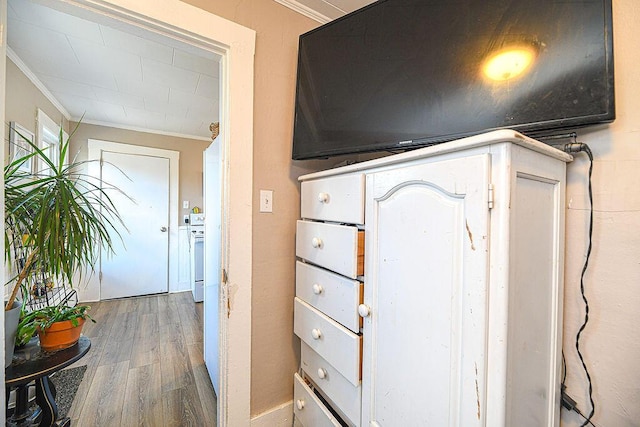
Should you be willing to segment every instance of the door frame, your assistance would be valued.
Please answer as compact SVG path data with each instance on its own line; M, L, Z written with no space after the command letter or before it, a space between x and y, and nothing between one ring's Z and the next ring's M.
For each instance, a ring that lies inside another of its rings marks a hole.
M5 120L5 101L6 67L7 13L7 4L6 0L0 0L0 71L0 101L0 115L3 125L3 141L6 141L8 137L8 128L4 126ZM2 344L2 361L4 362L5 358L4 349L5 337L4 316L0 316L0 337ZM0 191L0 199L3 201L0 204L0 215L4 219L4 179L3 175L0 179L1 188ZM0 386L0 402L6 402L5 388ZM0 264L0 277L6 278L5 266L4 262ZM5 411L0 411L0 425L5 426ZM3 148L0 152L0 161L4 166L5 158L5 151ZM0 239L0 249L4 254L4 239ZM4 369L0 374L0 379L4 383L5 376ZM4 285L2 292L4 302Z
M220 306L225 309L220 311L220 395L217 400L218 426L249 426L251 419L251 311L252 273L253 151L253 120L255 31L178 0L32 0L79 17L90 15L113 25L124 23L162 34L217 53L220 57L220 134L217 139L221 144L223 192L222 255L222 267L226 272L227 281L221 285ZM1 0L3 18L6 16L6 2Z
M103 151L135 155L167 158L169 162L169 217L168 292L176 292L180 290L178 273L179 253L178 249L179 233L178 203L179 193L179 163L180 153L176 151L94 139L88 139L88 175L94 179L101 181L100 161ZM99 276L94 274L89 277L86 285L77 288L80 301L98 301L102 299L102 291Z

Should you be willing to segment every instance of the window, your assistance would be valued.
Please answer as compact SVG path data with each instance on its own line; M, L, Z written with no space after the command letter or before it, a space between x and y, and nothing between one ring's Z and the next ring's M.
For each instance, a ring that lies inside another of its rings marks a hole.
M54 121L41 110L37 109L37 139L38 147L56 164L58 164L60 152L60 134L61 126ZM39 159L37 166L39 173L50 174L50 166L41 159ZM68 140L68 135L63 129L63 141ZM68 151L65 160L64 158L66 164L68 161Z

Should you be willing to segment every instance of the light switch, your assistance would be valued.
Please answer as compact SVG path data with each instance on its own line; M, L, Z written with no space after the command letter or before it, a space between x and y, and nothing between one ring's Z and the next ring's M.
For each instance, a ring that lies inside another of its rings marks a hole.
M183 201L183 209L189 209L189 202L190 201L187 200Z
M273 200L273 191L271 190L260 190L260 212L264 212L266 213L273 212L272 206Z

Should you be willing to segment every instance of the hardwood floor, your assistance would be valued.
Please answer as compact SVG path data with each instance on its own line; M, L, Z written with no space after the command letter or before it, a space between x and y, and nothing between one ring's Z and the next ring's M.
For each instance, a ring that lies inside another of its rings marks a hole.
M202 304L195 304L189 292L169 294L90 303L92 309L90 313L97 323L87 322L82 333L91 339L92 346L88 354L72 366L88 365L86 372L69 413L73 426L120 426L124 427L141 426L216 426L216 398L203 359Z

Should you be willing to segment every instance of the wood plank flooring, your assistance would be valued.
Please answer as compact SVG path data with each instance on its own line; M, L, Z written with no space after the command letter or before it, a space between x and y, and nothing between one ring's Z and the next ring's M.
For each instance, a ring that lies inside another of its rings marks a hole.
M87 364L87 369L69 413L73 426L120 426L124 427L141 426L216 426L216 397L203 361L202 304L195 304L189 292L169 294L90 303L92 309L90 313L97 323L86 322L82 333L91 339L92 346L88 354L71 367Z

